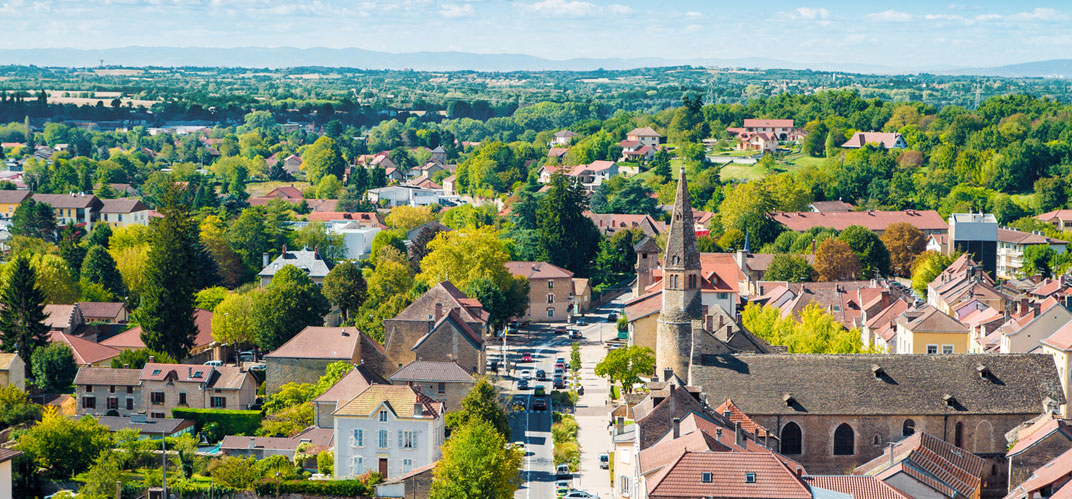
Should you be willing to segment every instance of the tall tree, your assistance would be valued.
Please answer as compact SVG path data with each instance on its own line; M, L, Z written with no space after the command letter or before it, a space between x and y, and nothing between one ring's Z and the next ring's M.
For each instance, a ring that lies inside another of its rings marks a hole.
M461 409L446 415L446 425L452 430L457 430L469 424L481 421L489 423L506 439L510 438L511 432L506 414L499 402L494 385L485 378L481 378L472 387L460 403Z
M543 258L546 262L566 268L579 277L586 277L591 263L598 250L599 232L590 219L585 216L584 212L587 208L587 201L578 179L557 173L551 177L550 188L546 195L540 199L537 211L537 239Z
M180 190L173 183L164 194L164 204L160 211L164 217L151 226L149 255L145 273L145 284L140 297L140 305L135 313L142 330L141 338L148 349L164 351L176 359L184 359L193 345L197 330L193 320L195 294L201 273L199 266L201 249L197 227L186 206L179 202Z
M839 239L845 242L859 258L860 268L859 278L864 279L888 275L890 267L890 256L886 246L874 232L862 226L854 225L848 227L839 234Z
M926 241L922 232L914 225L903 222L898 222L887 227L881 238L889 253L891 273L901 277L910 277L912 265L915 260L926 248Z
M306 173L308 181L313 185L318 184L321 178L327 175L333 175L337 178L342 178L344 173L345 161L337 142L329 137L321 137L305 150L303 157L303 168Z
M266 351L274 350L293 337L307 326L319 326L323 324L323 318L330 310L329 304L322 294L320 289L305 272L292 265L287 265L276 272L268 286L261 292L257 294L254 300L254 325L258 336L257 341L260 348Z
M255 297L258 292L244 293L233 292L226 295L213 311L212 324L212 336L217 342L240 346L252 344L256 341L257 332L255 326L254 307Z
M87 254L82 266L81 278L88 282L98 284L117 297L125 294L121 275L114 260L104 246L92 246Z
M2 346L5 352L17 352L26 365L26 374L30 374L33 351L47 344L49 328L44 322L47 317L44 311L45 295L37 285L36 273L27 257L17 257L10 265L12 270L0 297L0 304L4 305L0 311L0 332L2 332Z
M430 252L428 245L436 236L440 232L449 230L442 226L434 224L422 228L417 234L411 242L408 249L410 264L416 272L420 272L420 263L423 259Z
M430 499L509 499L513 497L521 482L520 474L523 458L521 450L507 445L504 437L492 424L484 421L475 421L458 428L444 446L442 458L435 466Z
M613 383L620 382L623 390L631 392L634 385L640 381L640 376L653 372L655 368L655 359L654 352L648 347L635 345L610 351L604 359L595 366L594 372L597 376L606 377Z
M47 241L54 241L57 227L52 207L48 203L37 202L31 197L22 202L15 210L12 216L12 222L10 231L12 235L18 235L43 239Z
M66 343L56 342L35 350L32 356L32 370L36 384L46 393L59 393L71 386L78 369L72 350Z
M339 308L344 319L349 319L351 311L355 311L361 307L367 296L367 284L361 271L354 262L344 261L332 268L324 279L323 286L323 294L330 302Z
M523 315L529 305L529 280L523 276L508 276L497 283L495 279L488 277L480 277L469 281L464 290L468 296L477 299L489 314L488 325L492 330L499 330L506 325L511 318Z

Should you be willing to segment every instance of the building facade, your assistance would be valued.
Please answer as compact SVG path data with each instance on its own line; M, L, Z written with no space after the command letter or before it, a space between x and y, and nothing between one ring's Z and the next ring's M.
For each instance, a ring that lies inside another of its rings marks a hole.
M368 472L377 472L385 479L398 477L435 462L440 458L446 430L440 405L406 385L373 385L334 412L335 450L334 475L339 478L359 476Z

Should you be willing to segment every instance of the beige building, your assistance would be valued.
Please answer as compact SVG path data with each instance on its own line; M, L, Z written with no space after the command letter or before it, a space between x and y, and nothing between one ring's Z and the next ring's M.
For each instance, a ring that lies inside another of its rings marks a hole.
M1072 377L1072 322L1069 322L1041 342L1043 352L1053 357L1064 395L1065 400L1072 400L1072 391L1070 391L1070 377ZM1063 418L1068 418L1070 411L1067 403L1061 405L1060 412Z
M0 387L10 385L14 385L20 389L25 390L25 362L15 353L0 353Z
M140 371L133 369L118 369L98 367L81 367L74 380L78 415L91 415L100 416L110 414L120 416L128 416L144 412L141 388Z
M257 383L251 374L239 367L212 366L185 364L167 364L147 363L140 373L142 403L151 419L169 417L172 409L179 407L243 410L248 409L256 399Z
M461 402L475 383L475 378L471 373L454 362L420 361L410 363L388 377L392 384L406 384L416 389L420 393L438 402L443 403L445 412L457 410L461 407Z
M148 207L138 199L124 198L117 199L105 199L101 201L102 205L100 209L100 221L106 223L113 228L122 227L130 225L140 225L147 226L149 223L149 215L150 211Z
M515 276L523 276L529 279L530 288L528 309L521 318L525 321L538 322L566 322L572 314L573 280L573 273L560 267L544 262L506 262L506 269Z
M388 371L393 371L416 360L445 361L454 361L470 372L482 374L485 366L484 348L485 344L485 333L488 315L478 300L468 297L447 280L431 288L394 318L384 320L385 349L389 366Z
M927 305L920 309L907 311L897 319L897 329L896 353L905 354L943 354L968 353L969 328L955 319L943 313L935 307Z

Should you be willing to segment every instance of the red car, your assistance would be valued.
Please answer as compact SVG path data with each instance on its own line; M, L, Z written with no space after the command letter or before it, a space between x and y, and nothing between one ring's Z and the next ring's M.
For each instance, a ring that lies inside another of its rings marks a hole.
M521 362L533 362L532 354L528 353L523 353L521 356Z

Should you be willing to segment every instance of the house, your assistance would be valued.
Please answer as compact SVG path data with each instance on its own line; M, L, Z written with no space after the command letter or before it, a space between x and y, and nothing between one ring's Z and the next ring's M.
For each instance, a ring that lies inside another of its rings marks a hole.
M74 378L75 392L78 401L76 414L99 416L110 413L121 416L128 416L139 413L144 414L145 407L141 391L140 371L132 369L117 369L101 367L81 367Z
M1005 483L1005 433L1038 414L1047 403L1054 409L1065 400L1052 357L1037 354L877 355L873 354L831 355L743 354L701 356L691 365L689 383L700 388L710 401L730 399L750 418L779 437L779 452L816 474L840 473L880 457L887 444L919 432L928 433L987 460L985 480L992 485Z
M189 358L182 360L192 363L203 362L209 360L222 360L228 356L228 349L216 342L212 335L212 322L213 312L201 309L195 309L193 318L196 331ZM140 325L101 341L99 344L119 350L138 350L147 348L141 338L142 329Z
M947 314L952 314L954 305L973 299L1000 312L1004 312L1011 301L1010 297L996 287L994 279L980 266L972 261L969 254L964 254L956 260L933 280L928 286L927 297L927 303Z
M423 467L417 468L401 476L383 481L376 485L375 497L382 498L425 499L429 496L434 476L435 462Z
M578 179L581 185L585 190L590 192L606 181L620 172L619 166L616 162L599 160L587 165L562 166L546 165L541 168L538 175L538 181L542 184L548 184L554 174L558 173Z
M573 288L572 284L573 272L545 262L506 262L506 269L513 275L527 278L529 282L529 304L524 314L519 317L523 322L564 322L573 314L572 306Z
M663 136L649 127L640 127L632 130L626 134L626 140L639 142L646 146L657 147L662 137Z
M327 366L334 362L343 361L355 364L363 364L366 368L379 375L392 370L385 358L383 347L366 334L353 327L326 327L308 326L280 347L264 356L266 367L266 393L276 393L283 384L290 382L315 384L324 373Z
M447 158L447 154L445 150L440 144L430 151L431 155L431 161L436 163L440 165L446 165Z
M897 334L897 319L908 310L909 305L905 300L898 298L876 314L868 314L861 330L861 340L864 347L872 347L883 353L896 353L897 345L895 341Z
M583 214L590 219L603 236L608 237L621 230L635 229L643 232L645 236L653 238L666 231L665 223L657 221L649 215L627 214L599 214L587 211Z
M859 225L869 229L881 235L891 224L902 222L912 225L920 229L925 235L948 232L948 225L935 210L870 211L830 212L775 212L770 214L771 218L794 232L804 232L813 227L828 227L840 231L852 225Z
M303 158L293 154L286 157L283 161L283 168L288 174L293 175L297 175L301 170L303 163Z
M405 206L419 207L435 204L452 206L461 203L457 196L447 196L442 189L425 188L409 185L390 185L390 186L371 189L367 191L368 198L370 202L384 205L388 207Z
M76 365L83 367L89 367L91 366L100 367L111 364L111 359L119 356L121 351L112 347L90 341L81 337L56 331L51 331L48 342L53 343L57 342L66 344L72 351Z
M287 265L292 265L303 271L317 284L322 284L323 280L334 266L334 262L320 256L317 247L312 250L306 249L294 251L288 251L284 245L282 253L269 263L265 261L264 266L259 275L261 286L267 286L277 272ZM267 252L262 259L268 260Z
M844 499L854 498L863 499L914 499L902 492L873 476L837 475L806 475L802 477L812 490L815 498Z
M1065 400L1072 400L1072 385L1069 380L1072 376L1072 322L1068 322L1047 338L1041 340L1042 352L1052 357L1061 383L1061 387ZM1067 403L1062 403L1060 410L1062 417L1069 417L1070 412Z
M896 132L862 132L858 131L847 141L840 146L843 148L862 148L869 144L875 144L883 149L891 149L906 148L907 144L901 134Z
M124 324L128 322L128 314L124 302L77 302L76 305L82 314L83 320L87 323Z
M622 161L650 161L654 158L655 154L659 149L658 146L651 146L636 140L623 140L618 144L622 149Z
M262 197L273 199L280 199L291 202L299 202L304 199L304 195L302 191L292 185L287 186L281 186L273 189Z
M997 229L997 260L996 271L999 278L1007 279L1019 277L1022 272L1024 251L1030 246L1048 246L1058 254L1063 254L1067 249L1068 242L1048 237L1040 233L1034 232L1025 232L1002 228Z
M342 405L351 400L369 386L375 384L391 384L388 380L363 364L358 364L338 381L322 394L313 400L314 414L314 425L320 428L334 428L332 413Z
M968 352L968 327L934 307L926 304L923 308L905 311L896 321L897 335L897 347L896 352L900 354L943 354L964 353Z
M794 120L790 119L744 119L742 128L733 130L743 130L744 132L753 134L760 133L769 133L777 140L791 140L789 135L794 129Z
M348 222L331 222L326 226L328 233L342 236L344 247L343 259L358 260L363 259L371 254L372 244L376 236L381 230L380 228L361 224L360 222L354 221Z
M31 196L35 201L47 203L52 207L58 225L85 224L86 231L91 230L93 224L99 217L99 211L104 204L96 196L83 194L38 194Z
M447 170L447 168L441 163L433 161L429 161L421 165L415 166L405 171L406 178L412 181L416 181L419 179L430 179L436 172Z
M257 394L257 381L251 374L242 368L225 366L211 366L187 364L157 364L151 356L149 361L139 373L142 396L142 404L151 419L165 418L175 407L188 407L198 409L247 409L254 404Z
M993 472L984 470L985 460L925 431L919 431L884 449L881 455L856 469L853 474L873 476L914 498L962 498L979 499L982 493L984 477ZM1004 484L996 482L992 488L1002 489Z
M1035 216L1035 218L1053 225L1056 226L1058 231L1063 232L1069 229L1072 229L1072 209L1059 209ZM1066 224L1069 228L1066 229Z
M591 305L591 300L592 290L590 280L586 278L573 278L573 300L575 311L583 314L587 312Z
M0 352L0 388L9 385L13 385L25 391L25 378L26 368L25 363L17 353L4 353Z
M1072 449L1068 449L1058 456L1035 469L1028 478L1017 484L1010 480L1009 492L1005 499L1029 499L1049 497L1057 499L1067 497L1072 493L1072 485L1068 485L1072 478Z
M0 193L0 219L10 220L12 217L16 208L32 194L28 191L24 190L2 190Z
M13 475L12 471L13 459L21 455L21 451L12 449L0 448L0 499L13 499L13 492L12 479Z
M548 152L548 158L554 160L561 161L568 151L568 148L560 147L551 147Z
M444 195L452 197L459 196L457 189L457 182L456 175L453 174L443 179L442 184Z
M580 134L567 130L562 130L553 134L552 138L548 145L551 146L564 146L568 147L574 137L580 137Z
M69 334L73 332L77 327L85 322L84 318L78 306L71 304L49 304L44 306L44 312L46 316L44 323L48 326L51 331Z
M334 444L334 431L330 428L322 428L310 427L290 437L273 437L226 435L220 445L220 452L226 456L251 457L260 460L276 455L282 455L294 462L301 446L305 443L306 447L302 452L303 454L315 456L300 464L307 469L316 469L315 455L322 451L326 450L330 451Z
M333 413L334 419L335 463L334 475L339 478L359 476L367 472L377 472L384 478L399 477L438 461L445 436L443 405L405 385L371 385Z
M375 212L346 212L324 211L309 213L305 218L310 222L342 222L346 223L355 222L364 227L372 227L386 230L387 226L380 221Z
M462 400L477 381L471 373L454 362L447 362L424 360L417 360L408 364L389 376L390 384L407 385L416 388L418 392L442 404L444 412L460 409Z
M368 164L371 168L394 169L398 170L398 166L392 161L386 151L377 154L369 160ZM398 171L398 175L401 176L402 172Z
M686 451L678 456L647 482L647 498L652 499L704 499L716 497L751 498L810 499L814 497L812 491L795 469L791 469L773 453L745 452L696 452Z
M143 414L128 416L98 416L97 421L108 428L113 433L123 430L132 429L138 431L142 438L157 440L164 438L176 438L182 435L195 435L195 422L190 420L170 418L150 419Z
M761 132L750 134L745 137L740 138L736 147L738 150L753 151L763 154L770 153L776 153L778 149L778 139L774 134L766 132Z
M1060 419L1049 413L1044 413L1034 420L1024 424L1022 429L1015 431L1013 442L1006 454L1009 464L1009 477L1008 481L1010 492L1029 478L1034 472L1072 448L1072 425L1068 420Z
M454 361L471 373L483 374L485 366L484 349L488 315L478 300L468 297L447 280L433 287L393 318L384 320L384 331L386 356L392 368L400 368L415 360Z
M1029 307L1021 317L1009 319L1006 323L995 329L1000 335L999 353L1039 353L1042 345L1041 341L1049 337L1067 324L1072 321L1072 313L1051 297L1041 304Z
M138 199L124 198L117 199L107 199L101 200L100 217L100 221L106 223L113 228L124 227L130 225L140 225L147 226L149 223L149 215L150 211L148 207Z

